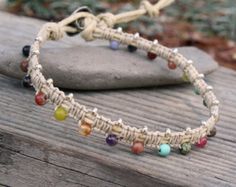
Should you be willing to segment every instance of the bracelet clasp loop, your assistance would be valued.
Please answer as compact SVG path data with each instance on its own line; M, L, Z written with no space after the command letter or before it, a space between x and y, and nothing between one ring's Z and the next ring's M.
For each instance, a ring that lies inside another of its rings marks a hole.
M87 17L82 17L74 21L67 25L71 27L72 27L78 31L75 32L68 32L68 31L66 32L68 36L74 36L78 34L84 30L84 19ZM79 13L79 12L92 13L92 11L89 7L85 6L83 6L78 8L71 14L73 15Z

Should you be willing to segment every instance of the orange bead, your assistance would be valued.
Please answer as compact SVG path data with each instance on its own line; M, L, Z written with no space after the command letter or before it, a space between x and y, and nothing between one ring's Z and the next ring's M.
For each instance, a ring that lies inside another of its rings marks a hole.
M136 140L133 144L133 147L132 145L131 149L134 154L139 154L143 152L144 150L144 146L143 142L137 141Z
M92 131L92 127L91 124L88 123L84 121L81 123L80 130L81 131L79 131L81 135L86 136L90 135Z

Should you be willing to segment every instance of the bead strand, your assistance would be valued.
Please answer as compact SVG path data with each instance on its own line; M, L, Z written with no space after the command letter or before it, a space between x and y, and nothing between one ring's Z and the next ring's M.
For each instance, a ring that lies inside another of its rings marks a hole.
M131 145L131 151L135 154L139 154L143 152L145 147L156 147L158 155L164 157L170 154L172 148L178 148L182 154L186 154L189 153L193 144L202 148L207 144L207 138L214 136L216 133L215 124L219 118L219 113L218 105L219 103L211 89L205 82L202 75L194 68L192 61L185 58L179 53L177 49L172 50L159 44L156 39L152 42L142 38L137 34L133 35L131 34L123 33L121 27L115 30L108 28L96 27L92 35L98 39L105 39L110 41L110 48L113 50L117 50L121 44L127 45L128 51L133 53L138 49L142 49L146 51L149 59L154 60L157 56L166 60L168 69L172 70L180 68L188 81L194 85L197 94L201 95L203 99L210 111L211 117L199 127L194 129L189 128L182 132L171 132L169 128L164 132L147 130L147 127L141 128L132 127L123 123L122 120L114 121L99 115L96 109L92 110L88 110L85 106L81 105L74 100L71 94L67 96L57 88L53 86L53 81L50 79L46 81L41 72L43 68L39 68L39 60L38 62L39 49L44 41L55 38L55 36L59 36L54 29L58 26L54 23L52 24L48 23L42 28L30 49L28 60L28 64L22 64L22 69L27 70L23 67L27 67L28 73L25 82L29 85L33 85L37 92L35 96L35 103L40 106L44 105L49 101L56 105L54 113L55 120L61 121L66 120L67 117L73 117L78 123L79 129L79 133L84 136L87 136L91 134L93 130L106 134L105 141L109 146L114 146L120 141ZM63 27L62 21L58 28ZM26 48L22 50L26 52Z

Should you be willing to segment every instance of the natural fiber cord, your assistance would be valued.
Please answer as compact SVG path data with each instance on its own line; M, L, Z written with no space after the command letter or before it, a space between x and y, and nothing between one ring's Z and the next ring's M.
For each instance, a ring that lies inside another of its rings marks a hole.
M129 12L116 15L109 13L102 14L95 16L87 12L81 12L75 13L58 23L46 23L39 32L31 48L29 59L28 75L30 75L32 83L37 92L43 92L51 102L57 106L61 106L68 111L68 115L74 118L78 123L80 127L84 122L91 124L92 128L106 134L115 134L121 141L132 144L136 141L140 141L146 146L158 148L161 144L168 144L173 147L180 147L185 143L189 143L194 144L199 141L202 137L206 137L214 127L214 126L219 119L219 102L213 92L212 87L207 85L203 79L203 75L198 73L191 60L189 60L179 53L161 45L156 42L152 42L137 36L112 29L110 28L119 23L128 22L136 19L143 15L147 14L152 17L158 16L161 9L171 4L175 0L161 0L156 5L152 5L147 1L143 1L139 9L134 11ZM131 45L149 52L151 52L167 60L172 59L176 66L180 68L185 73L189 80L200 93L210 111L210 117L206 122L202 122L200 127L193 129L188 128L181 132L171 132L168 128L166 132L152 131L148 130L147 127L141 128L132 127L124 124L121 120L113 121L98 114L96 109L92 110L88 109L74 100L73 94L66 95L56 87L54 87L52 79L45 79L41 72L42 67L39 63L39 50L43 43L49 40L58 40L62 38L66 32L77 32L79 30L69 24L76 22L75 21L83 19L83 29L80 34L87 41L98 39L114 40L126 45Z

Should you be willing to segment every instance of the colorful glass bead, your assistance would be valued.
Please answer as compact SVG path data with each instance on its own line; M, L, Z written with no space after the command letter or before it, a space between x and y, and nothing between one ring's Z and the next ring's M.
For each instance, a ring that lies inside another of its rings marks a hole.
M172 70L176 69L177 67L175 63L171 60L169 60L168 63L168 68Z
M150 60L152 60L156 59L157 55L157 54L150 52L148 52L147 55Z
M117 144L118 143L118 139L116 135L114 134L109 134L106 139L106 143L111 146L113 146Z
M135 141L132 146L131 149L134 154L139 154L143 152L144 150L144 146L143 142L137 141Z
M200 95L200 93L198 89L198 87L197 89L195 86L194 91L196 95Z
M203 104L206 108L207 106L207 104L205 100L203 100Z
M129 52L135 52L137 49L138 48L132 45L128 45L127 47Z
M81 135L86 136L90 135L92 131L92 127L91 124L90 124L85 121L83 121L80 126L80 130L79 131Z
M158 154L163 157L165 157L169 155L171 150L170 145L168 144L161 144L159 150Z
M200 139L199 140L196 144L196 146L200 148L204 148L207 143L207 139L208 138L204 137Z
M118 41L112 40L110 42L110 48L113 50L117 50L119 47L120 43Z
M30 75L26 75L23 79L22 82L22 86L26 88L28 88L32 87L32 84Z
M23 47L22 50L22 54L26 57L28 57L30 52L30 48L32 48L28 45L27 45Z
M65 120L67 118L68 114L68 112L64 107L60 106L58 107L57 107L54 113L54 116L56 120L61 121Z
M191 150L191 144L189 143L184 143L181 145L180 152L180 153L184 155L188 154Z
M189 79L187 75L186 74L185 72L182 77L183 81L188 82L189 82Z
M23 72L27 72L28 70L28 64L29 66L28 61L29 60L24 60L20 63L20 67Z
M42 92L38 92L35 96L35 103L40 106L42 106L46 104L47 100L46 95Z
M213 127L213 128L207 136L210 137L214 137L215 136L217 132L216 127Z

